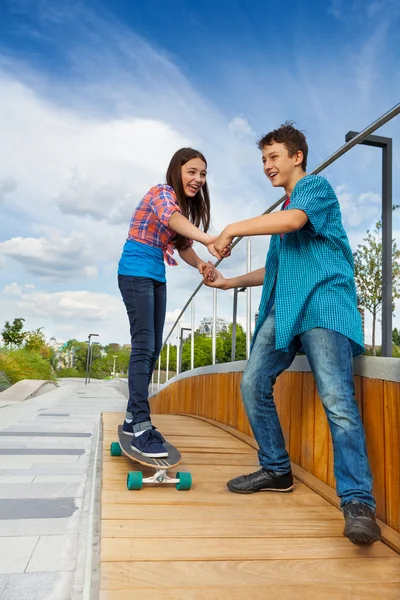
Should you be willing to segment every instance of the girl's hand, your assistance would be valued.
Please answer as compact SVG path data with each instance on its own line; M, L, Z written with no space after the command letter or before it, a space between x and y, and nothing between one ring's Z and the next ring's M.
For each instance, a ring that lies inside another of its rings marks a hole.
M213 280L215 271L216 271L214 266L212 262L211 261L205 262L200 260L197 266L199 273L208 279ZM207 274L204 273L207 271Z
M223 258L222 254L218 252L215 248L214 243L217 238L217 236L213 236L207 235L207 239L204 243L211 255L215 257L219 260Z

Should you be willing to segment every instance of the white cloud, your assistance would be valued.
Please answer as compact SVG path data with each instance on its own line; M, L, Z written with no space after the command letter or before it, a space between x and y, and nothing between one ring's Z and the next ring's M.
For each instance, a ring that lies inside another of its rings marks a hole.
M55 229L50 232L50 240L43 237L37 238L29 238L15 237L0 244L0 254L13 259L22 264L30 274L43 278L57 281L72 278L78 278L83 275L92 276L97 276L97 268L91 264L92 258L85 236L81 233L73 233L68 237L62 232Z
M346 184L341 184L335 189L341 208L345 227L354 228L366 223L368 228L374 221L379 220L381 213L381 196L373 191L366 192L356 195L350 190Z
M3 290L3 293L7 296L21 296L22 294L22 290L20 286L16 283L15 282L13 283L5 286Z
M240 139L248 138L250 137L254 142L256 134L249 124L247 118L241 116L237 116L229 123L228 128L230 132Z

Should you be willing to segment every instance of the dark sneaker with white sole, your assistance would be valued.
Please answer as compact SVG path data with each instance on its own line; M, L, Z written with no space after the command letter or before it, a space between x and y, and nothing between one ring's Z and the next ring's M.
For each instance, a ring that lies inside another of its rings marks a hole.
M133 434L133 421L129 422L128 423L125 419L123 425L123 429L122 429L124 434L132 436Z
M380 540L381 532L380 528L376 522L375 515L369 506L358 501L353 500L343 505L343 512L345 520L344 536L348 537L351 542L355 544L371 544Z
M227 482L227 486L230 491L236 493L249 494L262 491L281 492L291 492L293 489L293 477L291 471L285 474L280 474L261 468L259 471L246 475L239 476Z
M168 456L168 452L163 444L165 440L161 434L153 427L152 429L145 430L139 437L133 436L131 442L131 448L146 458L164 458Z

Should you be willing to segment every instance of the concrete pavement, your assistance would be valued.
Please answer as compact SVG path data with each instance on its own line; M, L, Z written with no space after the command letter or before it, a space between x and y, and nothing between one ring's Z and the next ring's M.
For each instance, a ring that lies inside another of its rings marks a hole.
M97 457L100 416L103 411L126 411L126 383L93 381L85 387L84 380L60 380L60 387L42 395L30 398L23 402L13 402L0 408L0 600L88 600L96 597L96 585L90 586L92 575L96 575L96 556L93 552L96 548L98 507L99 475L100 467Z

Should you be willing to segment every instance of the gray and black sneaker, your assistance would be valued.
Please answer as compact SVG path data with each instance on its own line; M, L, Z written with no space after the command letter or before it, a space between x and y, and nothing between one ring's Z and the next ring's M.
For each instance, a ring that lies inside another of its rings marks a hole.
M293 489L293 477L291 471L287 473L283 474L278 473L262 468L258 471L247 475L241 475L227 482L228 489L232 492L245 494L249 494L262 491L283 492L291 492Z
M371 544L380 540L381 531L380 528L376 522L374 513L368 505L355 500L346 503L343 507L343 512L345 520L344 536L348 537L351 542L355 544Z

